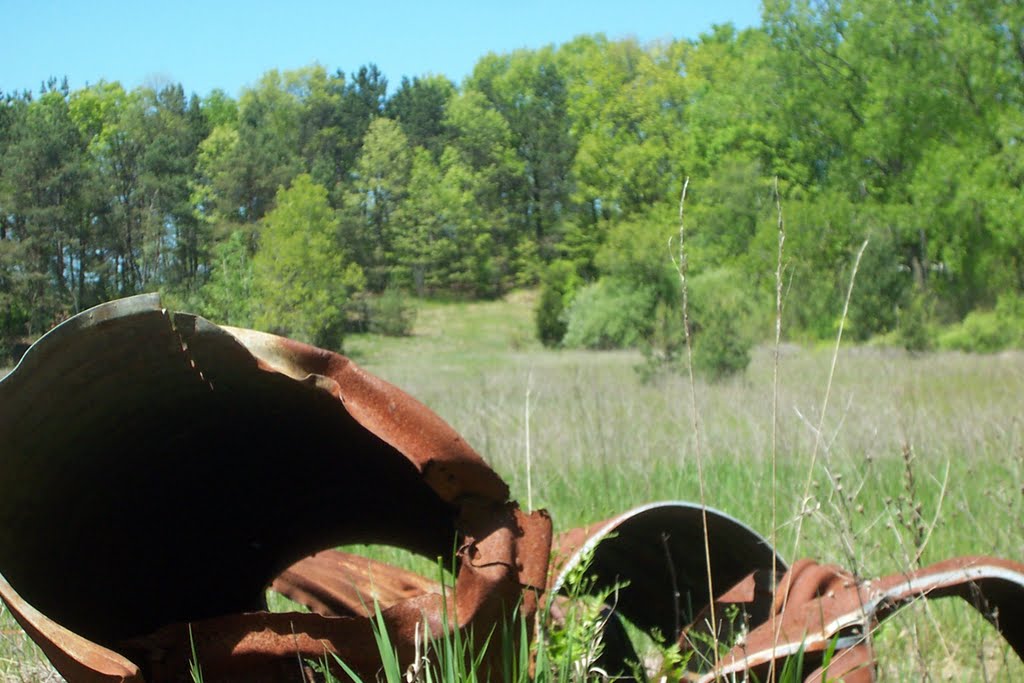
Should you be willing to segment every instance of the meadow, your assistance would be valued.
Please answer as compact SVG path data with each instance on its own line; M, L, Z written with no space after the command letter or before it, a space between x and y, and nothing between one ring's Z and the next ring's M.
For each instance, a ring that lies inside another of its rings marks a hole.
M758 347L746 374L716 384L697 380L696 392L706 503L743 520L774 542L786 560L808 557L839 564L865 576L893 573L961 554L989 554L1024 560L1024 432L1019 405L1024 386L1024 353L981 355L944 352L916 355L885 347L844 347L839 350L825 415L821 418L834 347L808 348L786 344L779 351L775 485L772 481L773 347ZM514 496L526 504L526 407L529 400L532 504L550 510L558 529L602 519L651 500L699 500L698 456L688 378L672 372L643 384L634 368L644 360L638 352L545 351L533 338L532 298L520 293L503 302L423 305L412 338L353 337L345 350L361 364L420 398L461 432L510 483ZM911 607L882 626L877 643L887 680L1024 680L1024 666L977 613L956 601L935 601ZM776 500L776 530L772 529L772 495Z
M533 294L515 293L500 302L421 303L413 335L401 339L361 334L347 338L345 352L363 366L408 391L444 417L497 469L523 504L550 510L558 529L607 518L632 506L655 500L699 500L698 458L703 463L705 502L742 520L775 542L786 560L808 557L840 564L864 576L888 574L960 554L991 554L1024 561L1024 434L1019 407L1024 388L1024 354L973 355L947 352L916 355L881 347L841 348L829 387L833 349L783 345L778 358L777 434L773 444L774 348L761 346L745 374L719 383L696 382L698 440L688 378L667 372L644 384L634 369L644 359L636 352L591 352L543 349L533 336ZM885 680L1024 680L1024 666L980 616L958 601L936 601L912 606L880 628L876 638ZM0 614L0 680L45 680L48 671L5 611Z

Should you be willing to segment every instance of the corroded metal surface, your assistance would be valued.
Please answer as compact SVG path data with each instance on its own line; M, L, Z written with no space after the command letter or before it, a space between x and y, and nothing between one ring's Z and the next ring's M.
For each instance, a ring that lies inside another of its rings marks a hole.
M900 607L922 597L960 596L981 611L1024 658L1024 565L994 558L959 558L918 571L864 582L837 568L800 560L777 582L786 565L762 536L724 513L681 502L652 503L553 538L547 514L520 510L502 480L454 430L421 403L337 354L260 332L218 326L196 316L170 313L149 295L104 304L61 324L33 346L0 387L0 598L68 681L185 681L195 655L208 681L309 681L314 675L303 662L332 662L335 654L368 679L381 667L371 622L378 608L403 662L413 661L417 637L459 629L482 640L512 614L553 619L570 606L563 594L568 575L585 565L595 593L619 587L606 611L605 647L600 664L610 671L625 671L636 655L620 616L645 632L666 634L697 651L686 679L708 681L750 670L765 680L771 665L802 651L806 681L822 680L822 653L835 647L827 678L859 683L875 680L871 630ZM386 544L450 562L455 572L452 590L413 573L331 548L354 543ZM263 599L268 586L311 609L310 613L268 614ZM716 663L708 646L717 639L737 645Z
M180 639L191 623L209 674L223 661L225 672L265 664L285 655L294 674L295 642L307 642L310 652L340 651L370 632L367 619L266 615L264 590L289 566L314 552L349 543L389 544L431 557L456 555L459 626L512 609L529 585L543 589L550 544L550 520L542 513L523 514L509 499L507 486L454 430L419 402L339 355L270 335L219 327L195 316L166 312L154 295L108 303L65 322L39 341L0 385L0 478L6 486L0 501L0 572L22 602L37 611L19 613L28 632L63 652L65 630L132 661L148 680L171 680L186 669ZM411 634L424 609L440 615L438 595L422 595L391 607L399 642ZM88 680L94 673L87 657L53 662L70 680ZM64 629L59 633L36 625L41 615Z
M372 616L376 604L384 611L401 601L427 594L442 594L441 585L415 573L361 556L335 550L325 550L302 560L286 570L273 581L271 589L308 608L313 612L327 616Z
M988 557L962 557L937 563L919 570L891 575L872 580L860 580L838 567L801 559L782 579L772 602L771 614L724 657L718 668L694 679L706 683L741 672L754 671L760 680L768 680L769 669L780 672L783 660L801 653L804 662L801 681L843 680L849 683L868 683L875 680L874 656L870 637L879 623L916 600L959 596L990 621L1019 655L1024 659L1024 564ZM834 655L825 672L822 665L826 652L834 648Z
M647 631L658 630L667 637L677 638L682 628L694 618L693 611L708 603L708 563L704 552L702 507L678 501L652 503L632 509L609 520L567 531L558 536L555 543L555 570L552 575L551 590L560 591L566 578L581 562L589 562L588 574L597 578L595 590L620 585L617 595L617 610L637 626ZM766 540L741 522L720 511L708 508L706 512L709 537L710 562L715 592L726 589L754 570L771 570L773 562L783 571L786 565Z
M125 657L83 637L65 628L47 617L21 598L11 585L0 574L0 597L25 631L41 649L57 670L74 683L108 683L119 681L142 683L143 679L137 665Z

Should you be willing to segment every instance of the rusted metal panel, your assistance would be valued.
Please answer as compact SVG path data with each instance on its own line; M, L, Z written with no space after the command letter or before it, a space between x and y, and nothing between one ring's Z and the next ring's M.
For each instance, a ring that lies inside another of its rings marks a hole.
M844 680L848 683L867 683L875 680L874 655L871 646L871 634L879 623L915 600L956 596L965 600L991 622L1016 652L1024 660L1024 564L988 557L961 557L935 564L916 571L895 574L871 580L861 580L835 565L821 565L807 559L797 562L781 580L773 601L771 615L753 630L723 658L719 667L693 679L706 683L743 672L754 671L761 680L767 680L770 669L777 675L787 658L800 654L805 664L801 679L809 682L823 680L822 660L825 652L834 647L835 655L828 668L827 680Z
M375 603L385 610L401 601L429 593L442 594L442 586L417 574L391 565L337 550L325 550L300 561L275 578L270 588L318 614L329 616L372 616Z
M370 619L376 603L403 663L414 659L416 637L459 629L481 641L512 614L553 618L571 607L560 594L570 573L587 561L595 592L622 585L606 616L604 667L621 670L636 656L619 615L646 631L674 635L684 645L745 636L717 665L705 651L686 679L707 681L752 670L764 679L771 665L803 651L805 681L822 680L821 654L831 643L838 647L827 676L858 683L875 680L870 630L905 603L923 597L959 596L981 611L1024 658L1024 564L990 558L959 558L914 572L864 582L840 569L801 559L777 582L774 575L787 567L763 537L727 514L682 502L652 503L592 525L564 532L552 543L552 522L543 511L521 511L501 479L449 425L419 402L340 355L264 333L218 326L194 315L169 313L150 295L105 304L66 321L33 346L0 386L0 598L69 681L186 681L194 649L208 681L309 681L305 659L332 664L335 654L368 679L381 667ZM413 573L331 549L351 542L384 544L454 561L455 579L452 591ZM266 613L263 594L268 585L312 609L312 614ZM745 619L737 628L721 618L710 633L710 610L722 615L730 605Z
M704 551L704 515L700 506L680 501L652 503L629 510L609 520L567 531L558 536L555 546L556 571L553 575L551 589L559 592L567 575L582 562L590 562L589 574L597 577L596 589L602 589L624 583L617 595L617 610L632 622L646 631L658 630L667 637L677 638L681 630L694 619L694 613L709 602L707 562ZM785 569L786 564L774 551L768 541L740 521L716 509L706 508L713 587L716 593L731 586L755 570Z
M550 521L542 514L527 515L509 502L507 486L454 430L415 399L336 354L269 335L221 328L193 315L170 315L152 295L109 303L67 321L40 340L0 385L0 481L15 482L0 499L0 570L23 600L48 618L102 648L133 657L147 678L181 665L161 669L146 646L158 633L180 633L189 622L208 637L212 668L220 651L250 653L225 659L227 668L268 661L286 650L294 663L290 628L283 631L279 649L245 631L284 619L263 614L265 589L283 570L311 553L343 544L368 542L398 546L434 558L459 550L457 614L461 625L511 609L524 590L519 581L542 585L550 543ZM309 647L323 655L325 637L353 643L350 631L370 633L364 617L354 626L317 615L294 619L309 624ZM425 594L394 605L389 612L400 634L411 634L424 609L439 609L438 597ZM203 626L222 618L239 642ZM85 675L75 669L63 673L74 680Z
M123 656L86 639L54 622L22 599L4 577L0 574L0 597L30 638L39 645L49 660L67 679L76 683L144 683L137 665Z

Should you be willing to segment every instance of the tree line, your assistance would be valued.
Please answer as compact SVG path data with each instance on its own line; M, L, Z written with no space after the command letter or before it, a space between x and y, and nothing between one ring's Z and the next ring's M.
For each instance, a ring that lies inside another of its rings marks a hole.
M0 108L0 335L5 341L31 339L65 317L105 300L153 289L218 321L269 328L317 343L337 346L346 331L371 324L383 295L402 290L422 296L493 297L520 286L542 285L538 332L547 343L602 347L658 343L678 326L678 282L666 244L678 228L678 201L684 178L692 178L687 198L688 253L697 325L758 325L759 301L773 301L777 232L775 180L785 212L787 271L786 329L794 336L815 340L834 333L855 249L869 238L847 324L858 339L936 323L954 323L982 310L1015 310L1024 280L1024 6L993 0L963 2L864 0L766 0L761 27L740 31L721 25L696 39L643 44L588 34L557 47L484 55L461 85L441 76L403 78L394 92L373 64L349 74L315 65L295 71L269 71L236 99L216 90L201 98L176 84L127 90L114 81L77 89L51 80L37 93L5 93Z

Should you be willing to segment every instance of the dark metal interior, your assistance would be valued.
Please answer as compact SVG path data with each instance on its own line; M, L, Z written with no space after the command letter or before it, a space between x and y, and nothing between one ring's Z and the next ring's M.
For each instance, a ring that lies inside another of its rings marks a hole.
M27 601L62 625L109 647L167 624L262 608L266 585L288 565L317 550L348 543L386 543L431 556L451 551L454 544L453 510L430 489L411 462L355 421L337 398L308 382L299 382L261 367L248 351L223 330L196 335L191 317L172 320L158 306L135 299L132 309L70 321L35 346L0 387L0 566L6 578Z

